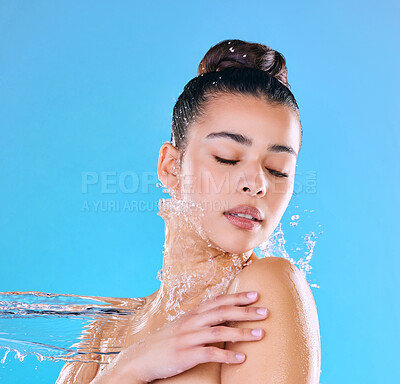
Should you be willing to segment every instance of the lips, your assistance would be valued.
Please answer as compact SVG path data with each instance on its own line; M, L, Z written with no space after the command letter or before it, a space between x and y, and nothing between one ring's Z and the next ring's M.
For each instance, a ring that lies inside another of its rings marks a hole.
M239 205L223 213L226 214L238 214L238 213L250 215L251 216L255 219L260 222L264 219L264 215L263 214L260 210L255 207L247 205Z

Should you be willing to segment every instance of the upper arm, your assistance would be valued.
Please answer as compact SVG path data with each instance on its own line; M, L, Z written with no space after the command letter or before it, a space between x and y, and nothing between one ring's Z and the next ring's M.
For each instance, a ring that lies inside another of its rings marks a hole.
M88 384L94 379L97 374L99 364L97 363L67 362L63 367L55 384L71 384L73 383Z
M73 362L67 362L63 367L55 384L70 384L75 383L84 384L88 384L94 379L98 372L99 367L99 363L93 362L84 362L77 361ZM97 320L90 324L81 337L82 341L79 343L74 345L79 351L85 353L84 358L88 360L99 360L101 355L97 354L101 331L101 322Z
M269 314L265 320L237 322L230 323L236 328L263 328L265 332L264 337L258 341L250 341L233 343L227 341L225 349L245 353L246 361L240 364L222 364L221 371L221 384L233 384L247 382L254 384L319 384L320 366L320 339L317 313L313 296L303 273L286 259L274 257L269 257L256 262L252 269L248 268L233 289L237 292L254 290L259 292L259 299L252 306L264 306L268 308Z

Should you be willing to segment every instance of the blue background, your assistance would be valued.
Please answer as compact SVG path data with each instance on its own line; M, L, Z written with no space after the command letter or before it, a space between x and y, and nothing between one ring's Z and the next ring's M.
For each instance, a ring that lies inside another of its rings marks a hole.
M398 299L399 269L397 236L399 232L399 97L399 3L394 1L277 2L267 1L100 1L0 1L0 134L1 209L0 222L0 291L32 291L125 297L143 297L158 289L157 271L162 267L164 225L155 208L137 211L83 211L84 202L104 201L138 201L155 203L166 195L152 183L147 192L143 183L136 193L128 193L117 186L123 172L155 175L160 145L170 139L171 111L185 84L196 75L197 66L208 49L221 40L236 38L266 44L281 52L287 60L288 78L299 104L304 134L298 169L299 173L311 171L316 175L317 187L314 193L299 193L300 209L314 209L313 226L322 223L323 233L317 240L312 261L313 270L308 279L321 287L313 289L319 315L322 347L321 384L352 383L390 383L398 380L396 371L399 339L399 312ZM40 362L29 356L23 364L10 356L0 370L0 381L6 383L53 383L63 363ZM85 171L110 179L111 185L100 181L84 192L82 180Z

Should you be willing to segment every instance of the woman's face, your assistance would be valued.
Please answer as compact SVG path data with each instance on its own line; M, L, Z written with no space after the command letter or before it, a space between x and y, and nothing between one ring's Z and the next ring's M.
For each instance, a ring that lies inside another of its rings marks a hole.
M279 223L290 200L293 190L296 162L300 144L300 125L297 115L286 106L274 106L263 100L252 96L242 95L229 95L221 94L207 104L204 119L189 126L187 147L180 169L179 193L181 198L198 203L204 208L204 214L201 218L203 228L211 243L231 253L236 254L246 252L258 246L268 238ZM245 205L258 209L263 219L257 222L225 213L240 205Z

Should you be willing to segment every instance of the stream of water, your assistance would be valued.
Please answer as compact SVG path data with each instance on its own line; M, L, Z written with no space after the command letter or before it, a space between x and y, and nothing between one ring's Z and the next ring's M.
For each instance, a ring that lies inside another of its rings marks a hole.
M97 355L118 354L123 346L113 343L109 345L103 344L101 350L94 348L94 339L105 326L108 330L117 324L119 329L131 329L136 314L147 301L143 298L119 298L84 296L35 292L0 292L0 353L3 352L1 361L3 365L10 354L22 361L28 355L35 355L39 361L45 360L60 361L76 361L87 362L94 361ZM277 256L286 258L296 265L307 276L311 271L311 262L316 240L323 232L318 224L318 232L309 231L288 251L281 223L267 241L254 250L259 257ZM299 229L300 215L296 214L290 216L290 222L284 233ZM302 215L304 220L311 220L312 226L316 225L311 212L306 210ZM162 280L162 269L157 274L157 279ZM309 282L310 287L319 288L317 284ZM118 334L118 340L124 340L124 335ZM140 329L140 321L135 326ZM128 323L125 328L124 322ZM290 257L289 253L295 257Z

